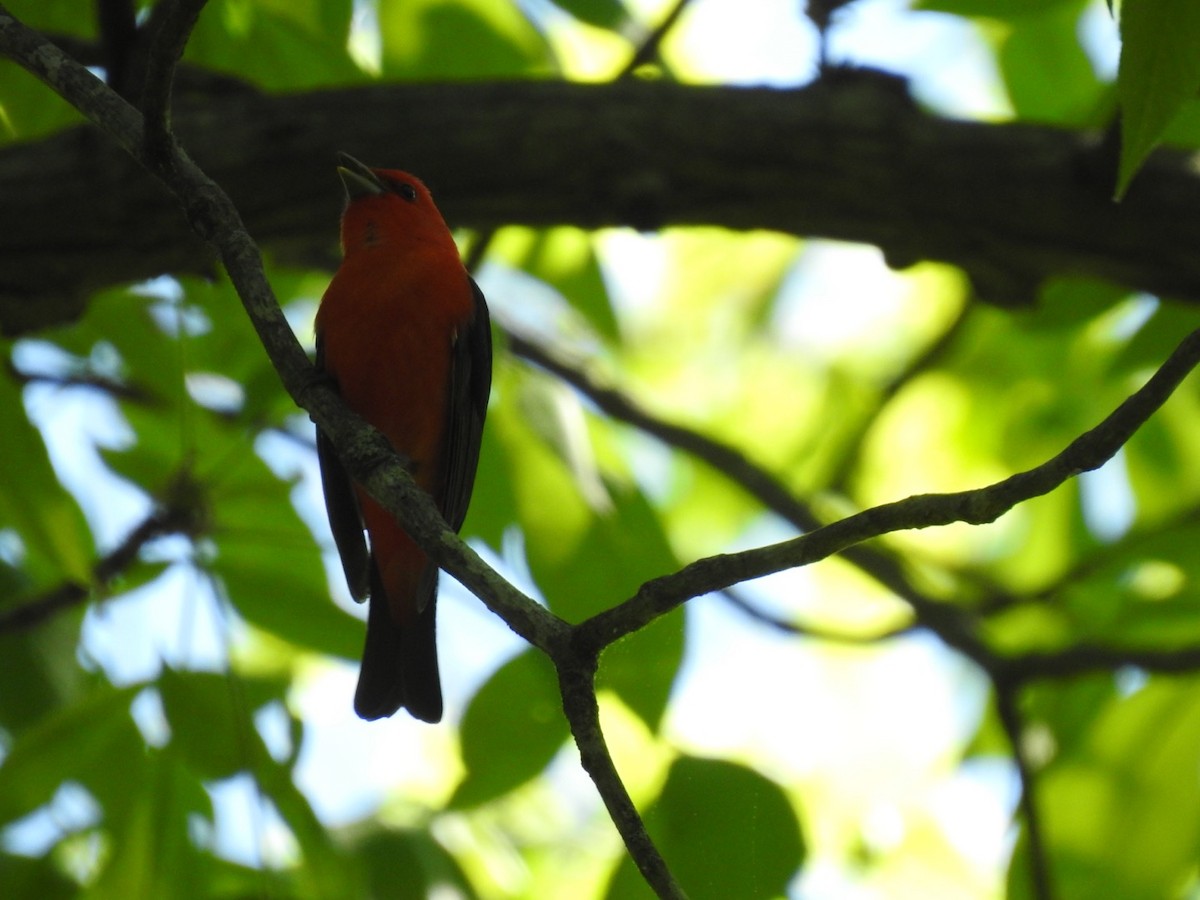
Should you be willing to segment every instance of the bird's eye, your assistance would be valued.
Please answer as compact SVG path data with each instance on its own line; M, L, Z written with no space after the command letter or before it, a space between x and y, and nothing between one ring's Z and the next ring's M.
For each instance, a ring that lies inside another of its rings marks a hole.
M403 182L396 184L395 190L401 197L410 202L415 202L417 199L417 192L413 185Z

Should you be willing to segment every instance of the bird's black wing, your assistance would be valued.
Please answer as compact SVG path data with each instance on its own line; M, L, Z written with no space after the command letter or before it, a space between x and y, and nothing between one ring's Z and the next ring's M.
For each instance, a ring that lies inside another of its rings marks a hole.
M492 355L490 320L485 298L473 279L469 280L474 299L474 313L468 324L456 335L452 353L445 435L437 501L443 516L456 532L465 519L474 483L491 383Z

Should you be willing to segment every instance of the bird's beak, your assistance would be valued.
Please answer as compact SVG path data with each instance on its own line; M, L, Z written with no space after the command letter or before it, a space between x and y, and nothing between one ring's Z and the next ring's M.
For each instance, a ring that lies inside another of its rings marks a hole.
M373 171L363 163L346 153L340 151L337 155L338 163L337 170L343 184L349 201L369 196L377 196L383 194L387 188Z

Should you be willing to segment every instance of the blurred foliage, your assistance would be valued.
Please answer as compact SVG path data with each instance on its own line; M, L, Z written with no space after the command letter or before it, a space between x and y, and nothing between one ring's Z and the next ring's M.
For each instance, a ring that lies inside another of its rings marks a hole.
M646 891L579 770L548 662L527 649L490 663L450 722L402 744L384 723L338 744L343 768L378 773L376 742L388 751L374 806L333 822L322 810L317 776L302 767L322 723L305 715L311 685L358 657L362 627L346 597L314 499L311 424L289 403L227 283L167 279L97 294L78 323L3 346L11 368L0 380L0 616L65 584L91 585L93 564L157 504L186 507L195 533L154 541L81 607L0 636L0 893L7 897L429 897L639 897ZM1004 312L974 303L959 273L930 264L888 273L875 250L700 228L646 235L501 229L481 276L498 320L580 360L653 412L732 444L829 517L916 493L977 487L1043 461L1110 412L1200 319L1194 310L1073 278L1046 284L1036 309ZM724 655L742 625L728 616L716 641L700 626L719 599L703 598L607 651L598 674L607 739L651 832L692 897L836 896L857 886L888 896L1030 896L1028 833L1023 829L1009 865L1003 831L1014 814L1012 754L978 679L916 637L850 649L758 628L759 654ZM974 615L994 653L1054 651L1088 643L1147 651L1200 644L1200 397L1191 379L1104 470L1015 510L992 525L893 535L879 542L930 597ZM641 583L693 559L782 538L793 532L722 474L603 415L570 389L501 350L476 496L463 534L572 622L627 599ZM1129 666L1111 673L1033 683L1019 697L1053 877L1062 897L1165 897L1196 893L1200 716L1192 677L1161 678ZM569 0L522 4L484 0L212 0L187 50L187 60L279 93L391 79L495 79L616 70L657 18L622 0ZM1119 79L1107 82L1081 39L1080 18L1109 10L1080 0L924 0L912 6L961 18L979 30L1015 120L1104 129L1122 109L1121 191L1158 140L1193 141L1183 110L1200 82L1200 8L1187 0L1125 0ZM746 587L747 597L789 623L870 635L910 622L908 610L860 572L837 560ZM0 92L4 140L33 140L78 119L66 106L5 63ZM15 15L54 34L94 38L91 0L7 0ZM269 274L302 341L328 274L275 268ZM666 41L660 73L703 70L687 39ZM684 672L709 689L702 718L680 712ZM223 797L239 789L256 811L232 822ZM101 635L147 617L114 651ZM783 652L806 678L791 682L771 668Z

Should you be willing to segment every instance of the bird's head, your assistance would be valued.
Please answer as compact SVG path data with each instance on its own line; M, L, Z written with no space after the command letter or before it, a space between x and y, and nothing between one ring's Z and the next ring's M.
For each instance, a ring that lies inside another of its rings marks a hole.
M453 244L453 239L427 188L419 179L404 171L371 168L346 153L339 153L337 170L346 191L346 204L342 219L341 234L344 253L375 246L388 247L397 252L428 241Z

